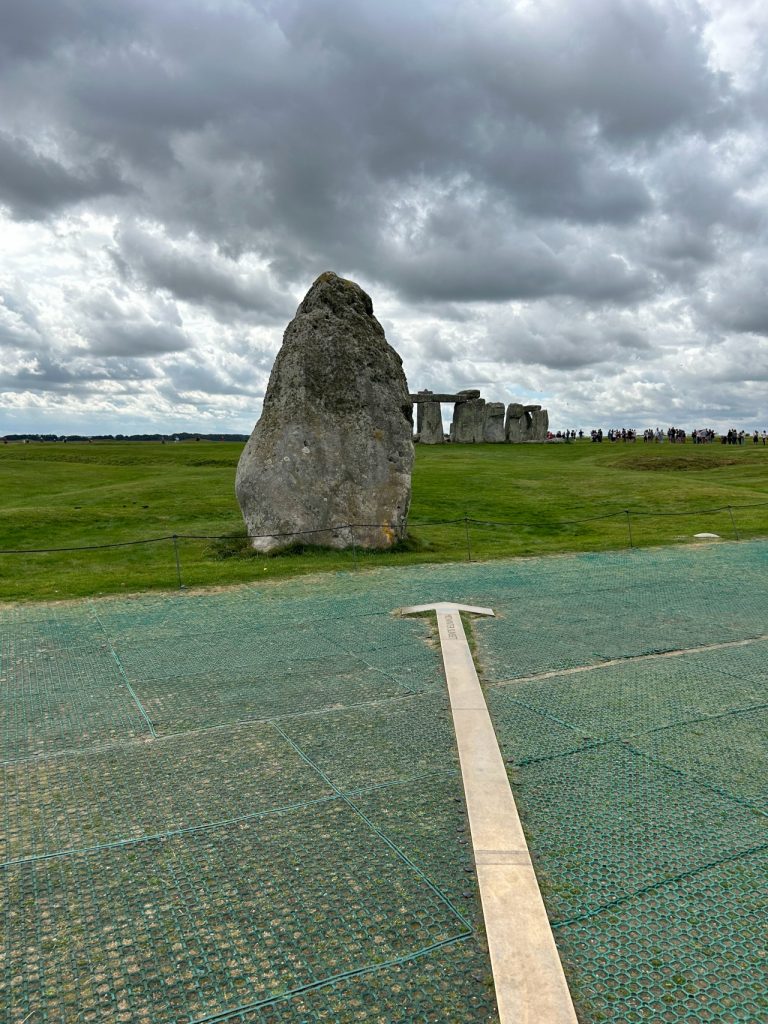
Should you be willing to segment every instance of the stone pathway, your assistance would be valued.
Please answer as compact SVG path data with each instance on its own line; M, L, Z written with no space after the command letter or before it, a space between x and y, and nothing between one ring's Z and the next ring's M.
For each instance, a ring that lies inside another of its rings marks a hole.
M576 1017L494 731L459 614L463 612L493 616L492 609L447 603L402 608L403 615L435 610L450 698L493 975L501 1024L576 1024Z

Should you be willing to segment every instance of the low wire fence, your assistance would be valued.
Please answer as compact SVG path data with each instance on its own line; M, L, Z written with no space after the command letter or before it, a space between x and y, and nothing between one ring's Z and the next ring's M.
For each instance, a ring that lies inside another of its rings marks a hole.
M768 535L768 500L760 502L732 504L696 509L652 510L625 508L587 516L564 519L548 517L545 509L536 521L526 517L498 520L479 518L468 514L453 518L408 521L391 554L407 553L410 561L472 561L516 555L544 554L564 550L563 541L572 538L574 551L645 547L653 544L683 542L703 533L734 541ZM363 559L375 553L380 559L389 553L367 547L363 532L381 528L381 523L342 523L310 530L247 535L244 531L175 533L145 538L71 546L0 548L0 573L11 566L4 560L19 556L68 555L169 546L168 568L174 567L176 585L183 590L187 582L185 569L205 560L209 562L248 556L272 560L295 555L297 550L322 551L345 560L345 564L357 571ZM280 550L264 553L253 548L253 542L274 537L286 543ZM686 533L675 532L672 523L676 520L685 525ZM658 520L669 521L666 527L659 528ZM207 574L205 582L216 582Z

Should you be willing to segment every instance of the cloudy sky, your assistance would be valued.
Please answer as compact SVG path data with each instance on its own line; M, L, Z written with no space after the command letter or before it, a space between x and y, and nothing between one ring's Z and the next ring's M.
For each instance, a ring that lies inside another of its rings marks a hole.
M316 275L330 268L367 289L389 340L402 355L411 390L479 387L488 399L542 403L556 428L622 425L768 426L768 6L759 0L10 0L0 18L0 433L39 431L251 430L285 326Z

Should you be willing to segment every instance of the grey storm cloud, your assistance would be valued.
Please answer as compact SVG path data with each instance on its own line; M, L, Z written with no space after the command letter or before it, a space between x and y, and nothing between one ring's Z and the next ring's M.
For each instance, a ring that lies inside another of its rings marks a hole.
M256 314L258 319L265 322L283 321L293 313L293 303L271 286L266 274L242 271L235 261L182 249L168 240L127 227L118 233L115 249L112 254L120 271L129 278L133 275L150 288L166 290L178 299L218 310L223 306L224 319L235 314Z
M699 313L705 320L737 334L756 334L768 338L768 253L761 258L755 258L748 255L742 258L728 270L717 273L709 280L709 299L699 305Z
M0 52L6 61L29 62L46 56L72 41L97 40L107 34L113 37L120 26L128 24L127 14L131 4L127 3L119 5L93 1L55 2L48 0L25 0L21 4L8 5L3 12L2 32L0 36Z
M93 332L89 348L93 354L101 356L152 356L181 351L189 347L190 341L181 329L172 325L157 323L111 323L102 326Z
M41 345L42 341L42 336L38 319L34 309L28 302L7 291L0 290L0 348L13 349L27 351Z
M135 360L110 360L109 364L97 361L85 360L75 352L65 357L54 356L49 353L33 353L30 358L14 369L0 368L0 387L12 391L62 391L77 395L88 396L92 385L107 382L138 382L154 376L153 371Z
M544 366L551 369L572 370L612 361L626 362L647 360L653 356L654 347L644 333L629 325L624 320L611 315L589 316L586 310L577 308L571 303L557 307L540 308L518 315L497 314L490 322L486 338L480 343L480 350L485 356L501 363Z
M120 176L112 162L105 158L96 159L90 166L68 169L56 160L37 152L27 140L12 137L0 131L0 205L7 207L14 218L25 220L42 220L55 210L104 195L118 195L130 191L130 187Z
M418 239L409 239L409 244L382 253L382 263L389 268L389 280L410 300L479 301L499 302L509 299L529 299L566 295L603 302L631 303L652 293L655 287L652 275L642 268L631 268L623 257L585 239L567 238L555 247L534 232L508 230L503 218L489 210L476 213L462 210L463 224L437 230L426 229ZM454 244L444 242L445 235L450 235Z
M78 308L77 326L87 352L95 357L145 358L184 351L191 346L191 340L183 328L183 322L174 303L156 299L148 308L132 301L132 297L109 291L96 291L81 299Z
M408 370L444 360L454 373L497 375L489 360L525 368L530 389L564 396L579 371L626 386L630 370L637 373L638 405L675 393L648 383L648 364L658 357L658 372L674 375L683 361L673 353L768 331L768 312L760 292L768 259L764 205L768 143L765 122L765 33L747 23L733 31L712 0L456 0L355 0L186 0L29 0L4 11L0 53L0 200L23 258L1 270L22 277L40 322L7 305L0 318L0 342L8 352L48 354L52 367L63 351L76 350L107 366L135 358L149 376L165 366L171 393L253 395L300 297L320 271L334 269L364 282L379 313L392 323ZM266 354L248 384L221 367L250 349ZM681 374L692 408L698 383Z
M166 367L167 393L173 395L194 392L220 396L233 395L253 397L263 397L268 371L259 375L257 384L250 386L245 385L216 369L195 360L175 363Z
M102 25L101 33L78 36L77 62L57 51L54 37L40 84L56 88L61 115L77 130L70 144L82 157L94 144L105 146L151 182L149 203L162 203L164 214L253 240L261 230L279 257L285 239L271 236L277 223L303 235L302 242L347 251L384 231L390 207L380 189L384 186L467 176L475 187L503 191L521 211L537 216L626 223L648 210L652 201L627 149L638 137L644 144L671 130L705 131L728 106L728 83L709 69L700 34L677 7L599 0L563 6L558 16L531 18L499 0L447 9L442 2L343 5L316 0L300 3L199 5L192 16L187 5L112 4L116 26L111 36L102 5L87 4ZM221 174L234 185L248 177L259 194L219 193L214 179ZM189 145L192 159L184 162L179 148ZM20 84L30 89L29 74L20 74Z
M52 391L80 384L81 380L77 373L60 362L52 359L47 355L35 355L29 361L14 369L3 368L0 372L0 387L12 391L17 390Z

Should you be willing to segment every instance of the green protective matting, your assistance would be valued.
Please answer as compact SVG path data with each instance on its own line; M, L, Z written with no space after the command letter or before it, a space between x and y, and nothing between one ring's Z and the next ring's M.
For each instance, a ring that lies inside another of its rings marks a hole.
M755 1021L767 1019L768 714L768 544L746 543L351 573L225 591L0 608L0 771L2 779L0 1019L38 1024L197 1022L496 1022L497 1018L450 712L432 623L392 616L397 607L449 600L495 608L499 618L474 624L481 677L581 1021Z
M593 912L616 900L625 899L648 886L768 842L768 819L632 751L612 745L528 765L516 771L513 779L524 822L532 838L533 853L551 917L557 923Z
M161 740L87 751L80 754L30 760L6 765L3 780L7 798L6 829L0 841L0 858L3 862L139 839L153 834L232 820L335 795L331 789L270 723L255 723L174 736Z
M692 726L675 727L635 738L635 745L661 763L682 771L703 781L713 788L719 789L768 814L768 774L766 770L766 751L768 747L768 708L696 722Z
M285 732L337 788L347 790L373 786L416 775L430 774L458 768L452 722L446 700L441 696L429 694L383 705L340 711L332 717L321 715L295 717L281 724Z
M109 644L101 631L95 630L87 614L81 613L82 632L78 633L76 619L62 626L56 622L13 623L2 620L2 634L0 638L0 761L129 739L148 733L148 727L125 683Z
M699 651L682 656L653 657L608 664L603 668L488 688L488 702L501 721L509 721L512 728L519 707L564 724L580 739L589 740L628 736L689 721L694 718L716 715L742 708L752 708L768 701L768 685L746 673L740 682L722 670L730 656L736 663L743 648L729 648L706 652ZM755 646L761 647L768 665L768 644L758 642Z
M743 857L649 891L630 901L556 931L558 943L572 982L572 991L585 1021L631 1024L642 1022L688 1021L712 1024L757 1024L768 1019L768 990L765 963L768 904L768 852Z
M430 1022L497 1021L493 981L486 954L478 951L468 943L450 945L410 961L306 992L229 1018L237 1024L293 1024L300 1021L363 1021L378 1024L426 1024Z
M311 982L352 971L363 965L387 964L467 934L468 926L345 802L289 812L277 812L258 820L127 847L40 861L5 869L3 882L7 937L12 953L7 966L8 996L35 1005L51 992L51 1019L76 1019L78 1012L103 1021L105 1013L132 1012L131 1019L173 1021L205 1017L221 1008L265 1001Z
M196 674L164 677L160 679L135 678L134 685L144 708L158 733L166 735L174 731L204 728L213 723L217 725L314 711L406 695L409 691L395 680L372 669L361 660L344 654L300 662L286 662L282 667L278 661L263 663L248 670L219 668Z

